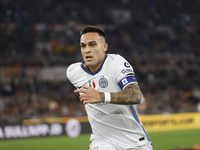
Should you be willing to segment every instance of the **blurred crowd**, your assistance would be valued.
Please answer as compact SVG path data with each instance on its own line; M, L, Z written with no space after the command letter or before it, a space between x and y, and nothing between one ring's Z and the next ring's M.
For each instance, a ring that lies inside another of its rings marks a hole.
M68 0L48 0L32 1L22 0L18 1L12 0L0 0L0 77L0 123L14 123L24 119L50 117L85 116L86 114L83 104L79 102L78 95L73 93L74 88L67 79L60 81L48 81L40 79L37 75L30 78L22 69L29 68L41 68L53 66L69 66L72 62L82 61L80 53L79 42L80 37L79 32L82 27L86 25L98 25L105 29L107 40L109 47L108 53L119 53L129 61L133 67L142 92L148 107L142 112L146 114L163 113L192 112L200 111L198 105L200 105L200 30L200 1L196 0L158 0L148 0L144 1L130 0ZM2 73L5 68L17 69L21 70L16 76Z

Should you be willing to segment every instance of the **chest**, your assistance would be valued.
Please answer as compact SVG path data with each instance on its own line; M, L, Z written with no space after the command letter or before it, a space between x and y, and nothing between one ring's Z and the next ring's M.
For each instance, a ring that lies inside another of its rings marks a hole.
M79 77L79 81L74 84L77 88L81 88L83 86L88 86L94 88L99 91L101 92L105 92L107 91L112 92L116 92L120 90L120 89L116 80L115 77L112 76L112 74L102 72L102 74L100 71L100 73L93 75L89 75L85 73L80 79Z

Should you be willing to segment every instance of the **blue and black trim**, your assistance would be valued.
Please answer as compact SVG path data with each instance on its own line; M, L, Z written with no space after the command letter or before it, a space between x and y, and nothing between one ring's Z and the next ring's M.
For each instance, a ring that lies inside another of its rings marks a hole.
M134 105L129 105L134 118L135 118L135 120L139 123L143 130L148 140L149 142L150 140L144 128L139 119L134 107L132 106Z
M105 53L105 57L103 62L99 68L97 69L98 70L93 73L87 69L84 65L84 60L81 64L81 68L86 72L91 75L95 75L96 74L100 71L101 71L101 70L106 59L108 55L106 54Z

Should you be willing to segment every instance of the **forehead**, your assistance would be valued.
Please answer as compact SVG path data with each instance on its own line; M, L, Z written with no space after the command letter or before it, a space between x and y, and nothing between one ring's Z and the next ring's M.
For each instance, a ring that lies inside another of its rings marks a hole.
M82 35L80 39L80 43L87 43L93 41L99 42L97 41L101 40L100 41L104 38L100 36L99 35L97 32L88 32L90 33L86 33Z

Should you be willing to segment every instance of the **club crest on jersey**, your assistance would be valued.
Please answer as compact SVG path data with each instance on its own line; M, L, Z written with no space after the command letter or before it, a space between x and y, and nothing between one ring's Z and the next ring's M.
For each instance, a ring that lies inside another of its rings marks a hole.
M100 80L99 78L99 86L102 88L106 88L108 85L108 81L104 76L101 76Z

